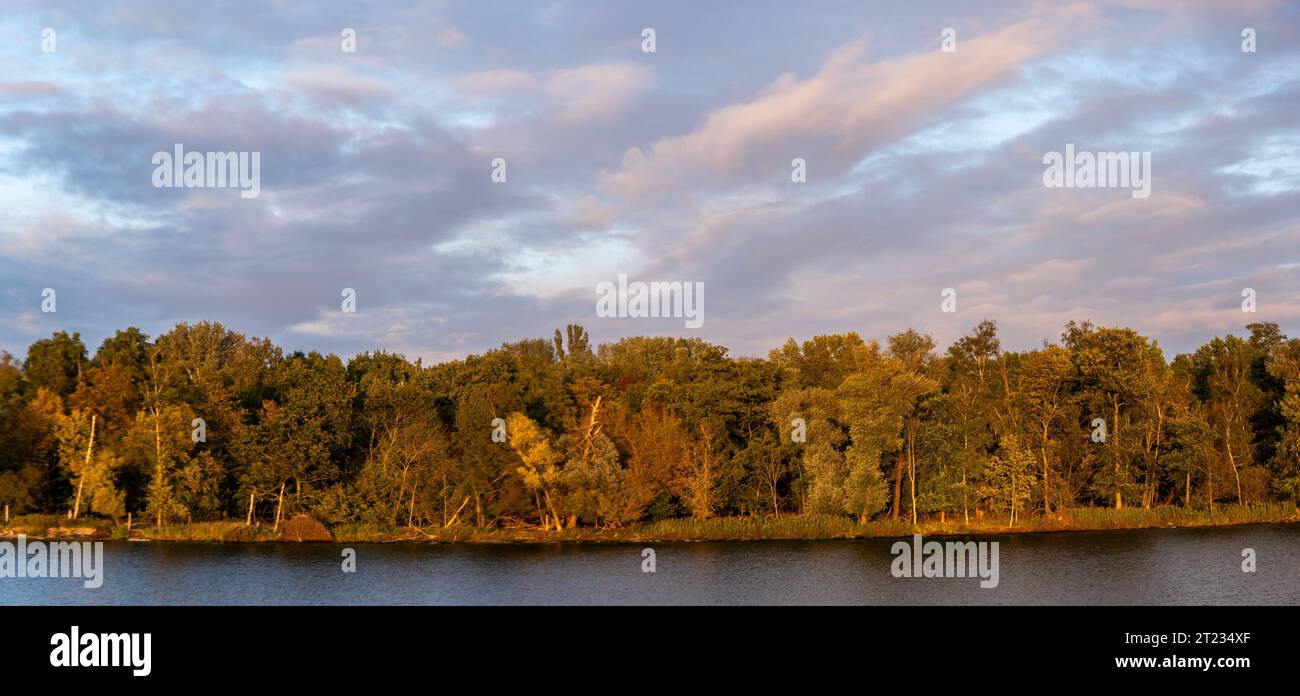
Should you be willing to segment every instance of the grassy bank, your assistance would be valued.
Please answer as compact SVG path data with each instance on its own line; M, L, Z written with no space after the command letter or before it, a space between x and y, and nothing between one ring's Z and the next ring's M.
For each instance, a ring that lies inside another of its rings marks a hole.
M1201 527L1300 521L1295 505L1274 503L1254 505L1219 505L1214 510L1176 507L1145 509L1077 508L1046 516L1026 517L1009 528L1005 517L984 516L980 519L924 519L914 526L905 521L879 520L864 524L836 515L791 515L760 517L731 517L703 520L673 519L620 529L577 528L557 532L535 529L415 528L354 524L337 525L329 530L335 542L549 543L554 542L628 542L797 539L842 539L907 536L916 533L927 535L966 535L1185 527ZM216 542L271 542L279 540L270 525L247 527L239 520L156 526L136 525L131 531L108 520L83 518L73 521L58 515L26 515L13 518L0 532L4 536L23 534L35 538L63 537Z

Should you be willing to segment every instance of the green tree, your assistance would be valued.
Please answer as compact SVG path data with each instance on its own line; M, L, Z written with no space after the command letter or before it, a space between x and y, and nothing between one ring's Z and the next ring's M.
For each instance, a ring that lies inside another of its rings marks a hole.
M1055 435L1059 426L1070 411L1072 383L1075 371L1068 351L1060 346L1052 345L1026 355L1020 368L1020 387L1017 393L1020 407L1025 414L1026 429L1032 432L1032 440L1036 448L1041 473L1042 499L1045 513L1051 511L1052 496L1050 483ZM1062 501L1057 500L1058 509Z
M29 347L23 369L23 374L30 393L34 393L39 389L44 388L61 397L68 397L75 389L87 360L85 347L80 338L80 334L60 331L53 334L51 338L36 341Z
M926 379L909 371L900 361L880 355L877 347L865 369L846 378L837 391L843 413L849 428L850 445L845 452L846 476L844 482L844 511L864 522L872 515L884 509L886 485L880 473L880 458L884 452L897 451L901 445L900 433L918 395L930 390Z
M563 530L564 526L557 504L559 497L560 466L564 457L553 444L550 437L529 417L516 411L506 418L510 445L519 458L521 465L516 468L526 488L542 498L538 503L540 523L545 530L554 526L555 531ZM541 504L543 500L545 504L545 510Z
M1112 498L1116 508L1122 508L1126 492L1131 498L1142 488L1137 482L1132 462L1140 451L1141 426L1137 421L1144 416L1141 406L1151 387L1149 366L1153 362L1164 363L1159 347L1130 329L1094 328L1091 324L1070 322L1063 337L1076 368L1080 389L1080 399L1086 410L1084 416L1090 420L1100 418L1105 421L1106 439L1103 445L1108 467L1098 472L1095 481L1101 494Z
M999 453L991 459L980 492L993 509L1007 510L1008 516L1008 527L1015 526L1036 482L1035 477L1036 460L1032 452L1024 447L1018 435L1010 434L1004 438Z
M1242 481L1242 472L1253 464L1251 416L1260 408L1263 395L1257 384L1251 378L1252 365L1256 357L1256 351L1248 342L1230 335L1224 338L1216 337L1196 351L1193 357L1196 378L1195 389L1205 407L1209 423L1215 435L1219 451L1231 470L1233 477L1237 502L1245 502ZM1210 500L1215 499L1211 491Z

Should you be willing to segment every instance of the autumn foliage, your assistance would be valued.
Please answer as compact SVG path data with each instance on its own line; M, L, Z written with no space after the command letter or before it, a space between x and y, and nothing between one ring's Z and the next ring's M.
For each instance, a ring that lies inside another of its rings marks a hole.
M787 342L762 359L731 357L726 348L697 339L632 337L593 348L581 326L434 366L380 351L351 357L284 351L267 340L248 338L215 323L182 324L153 340L134 328L120 331L89 356L78 334L57 333L32 345L22 363L6 354L0 362L0 501L16 513L69 511L79 489L82 514L156 524L221 520L272 525L280 513L284 535L322 539L323 524L545 529L614 528L659 521L809 513L860 522L883 517L909 523L939 517L968 519L991 513L1009 521L1082 507L1143 508L1290 501L1300 496L1300 340L1285 338L1274 324L1251 324L1248 337L1216 337L1191 354L1166 357L1157 343L1131 330L1070 322L1058 343L1027 351L1004 350L994 323L986 321L942 351L929 336L908 330L879 343L848 333Z

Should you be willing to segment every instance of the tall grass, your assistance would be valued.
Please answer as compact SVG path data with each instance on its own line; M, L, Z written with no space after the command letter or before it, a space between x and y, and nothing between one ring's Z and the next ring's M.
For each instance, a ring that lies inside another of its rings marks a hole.
M869 527L843 516L822 514L752 517L723 517L700 520L692 519L674 519L657 521L631 530L630 536L648 539L693 540L770 539L812 539L855 538L869 535Z
M1289 503L1262 503L1258 504L1233 504L1217 505L1214 509L1177 507L1169 506L1145 509L1141 508L1076 508L1066 511L1073 526L1090 529L1109 529L1120 528L1246 524L1276 522L1296 517L1296 507Z
M466 526L418 529L370 524L340 524L330 529L335 542L449 542L458 543L625 542L789 539L844 539L874 537L903 537L912 535L997 534L1012 532L1080 531L1164 527L1209 526L1300 521L1296 507L1291 502L1247 505L1227 504L1210 509L1166 506L1154 508L1072 508L1048 515L1026 516L1009 528L1006 516L986 515L966 521L957 516L942 520L922 518L915 527L907 519L893 520L884 518L862 524L849 517L825 514L808 514L663 520L630 527L597 529L588 527L555 531L532 528L477 528ZM239 520L163 525L137 525L130 537L162 541L257 542L277 540L271 524L248 528ZM108 520L82 518L71 522L61 515L25 515L12 518L6 533L42 537L50 529L95 527L98 537L127 538L127 529Z
M249 528L241 521L230 521L197 522L182 524L165 524L160 527L149 527L137 528L135 536L152 540L168 541L231 542L274 541L275 536L271 527L265 526Z
M87 517L80 517L74 520L69 520L66 515L52 514L25 514L11 517L9 524L5 526L0 522L0 526L13 534L23 534L29 536L45 536L50 529L94 529L97 535L108 536L114 525L111 520Z

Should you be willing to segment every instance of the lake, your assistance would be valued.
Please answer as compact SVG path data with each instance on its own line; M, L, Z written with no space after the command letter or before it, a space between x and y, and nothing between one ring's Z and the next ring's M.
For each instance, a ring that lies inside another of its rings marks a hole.
M1213 528L1139 530L984 536L976 540L999 543L999 582L995 588L981 589L979 578L902 578L891 575L893 539L622 544L230 544L105 542L102 588L86 589L80 579L0 578L0 605L27 604L183 605L442 604L1022 604L1053 605L1146 604L1300 605L1300 523ZM345 547L355 550L356 573L341 571ZM1254 549L1257 572L1242 572L1243 550ZM655 573L643 572L643 548L654 549Z

